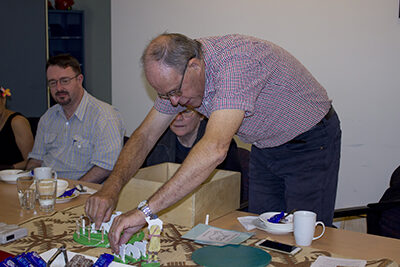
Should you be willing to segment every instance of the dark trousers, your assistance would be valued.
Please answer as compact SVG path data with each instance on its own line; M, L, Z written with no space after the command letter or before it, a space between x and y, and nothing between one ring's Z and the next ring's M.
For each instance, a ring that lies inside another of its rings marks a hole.
M289 211L293 209L314 211L317 215L317 220L321 220L328 226L332 226L337 187L341 145L341 135L340 122L337 115L333 110L333 115L326 117L308 131L298 136L292 140L278 147L261 149L253 146L250 154L249 187L249 212L260 213L271 211Z

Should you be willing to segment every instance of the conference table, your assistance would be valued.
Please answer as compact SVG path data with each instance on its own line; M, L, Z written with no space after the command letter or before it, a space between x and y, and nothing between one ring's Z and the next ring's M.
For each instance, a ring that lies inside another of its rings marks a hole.
M16 191L16 185L0 182L0 202L1 208L0 221L9 224L15 224L28 229L28 236L23 238L0 246L0 250L15 255L25 252L34 251L41 253L62 246L66 246L67 250L85 255L97 257L103 253L111 253L110 248L98 248L86 247L75 242L72 237L76 227L76 220L84 216L84 204L89 195L83 194L67 203L56 204L54 212L48 214L40 212L37 203L35 211L25 211L20 208ZM367 260L367 266L379 266L396 267L400 261L400 240L327 227L323 237L314 241L310 247L303 247L302 251L294 256L266 250L273 257L269 266L309 266L320 256L325 256L352 259L360 259ZM191 253L204 246L187 239L181 239L182 235L191 229L187 227L165 223L161 239L161 250L159 254L161 265L170 267L199 266L191 260ZM223 216L210 221L210 225L220 228L246 232L245 228L238 222L237 217L254 215L246 212L233 211ZM264 238L289 244L295 244L293 234L275 235L256 229L251 231L256 234L245 242L244 245L254 246L256 242ZM96 190L100 189L102 185L81 182L67 179L71 186L78 184L82 184ZM141 266L140 262L135 266Z

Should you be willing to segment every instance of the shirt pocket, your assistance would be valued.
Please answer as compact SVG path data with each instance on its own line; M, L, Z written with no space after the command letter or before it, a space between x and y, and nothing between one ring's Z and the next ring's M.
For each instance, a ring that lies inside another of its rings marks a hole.
M89 160L93 152L93 147L89 139L87 139L79 135L74 135L73 140L73 149L75 154L83 161Z
M50 149L53 148L57 148L57 134L53 133L46 133L44 136L44 141L46 148Z

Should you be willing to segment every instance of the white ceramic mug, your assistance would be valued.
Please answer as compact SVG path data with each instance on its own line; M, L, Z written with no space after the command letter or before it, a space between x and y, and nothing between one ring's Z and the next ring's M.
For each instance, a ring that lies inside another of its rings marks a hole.
M307 246L311 245L312 241L318 239L322 237L325 231L325 224L321 221L316 221L316 213L309 211L296 211L294 214L294 234L295 240L297 245L302 246ZM322 232L319 236L315 237L314 236L315 229L317 225L321 225L323 228Z
M33 174L34 176L37 180L46 179L53 179L51 178L57 179L57 173L54 171L52 171L51 167L38 167L33 170Z

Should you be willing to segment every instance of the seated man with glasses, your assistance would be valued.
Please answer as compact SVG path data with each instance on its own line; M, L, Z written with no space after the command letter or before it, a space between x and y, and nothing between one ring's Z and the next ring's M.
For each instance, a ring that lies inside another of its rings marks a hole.
M148 156L143 167L159 164L166 162L181 163L185 160L191 149L204 135L208 120L203 115L191 108L186 109L178 114L168 128L164 133ZM223 162L217 166L217 169L229 170L234 171L241 172L240 162L239 160L236 142L232 140L228 151L227 156Z
M83 80L79 62L71 55L61 54L49 59L46 66L47 80L51 95L57 104L51 107L40 119L33 149L29 156L28 169L43 166L50 167L57 172L59 177L98 183L103 182L111 172L122 148L125 131L125 126L120 112L110 105L99 100L87 93L82 84Z

